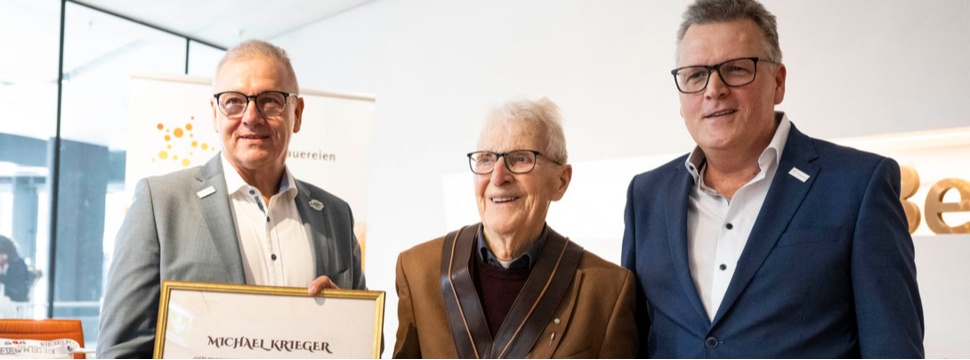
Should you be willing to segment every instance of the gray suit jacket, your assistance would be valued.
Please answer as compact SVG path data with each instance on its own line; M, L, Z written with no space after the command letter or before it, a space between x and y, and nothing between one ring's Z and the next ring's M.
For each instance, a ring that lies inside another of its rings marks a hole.
M97 354L99 358L152 358L161 282L167 280L245 284L245 277L225 179L219 154L203 166L141 180L137 185L133 202L118 234L102 307ZM334 195L307 183L296 181L299 190L295 202L311 242L317 276L328 275L338 287L349 289L365 289L365 279L361 269L360 247L353 233L353 219L349 205ZM318 211L308 205L314 199L325 205ZM200 198L199 192L210 187L216 192Z

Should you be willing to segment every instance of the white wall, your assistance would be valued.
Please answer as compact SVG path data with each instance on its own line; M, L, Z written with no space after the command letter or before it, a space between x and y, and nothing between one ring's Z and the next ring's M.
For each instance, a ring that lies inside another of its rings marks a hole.
M367 274L370 288L389 292L385 319L386 356L391 352L397 319L393 267L398 253L416 244L447 233L443 177L468 170L464 154L474 149L479 125L488 107L515 96L548 96L562 107L571 163L688 152L692 144L680 120L677 93L668 70L674 67L675 33L686 1L593 0L477 1L431 0L378 0L272 40L290 51L302 86L376 94L377 108L370 187ZM765 0L766 7L777 15L784 59L788 69L787 97L781 107L802 130L817 137L833 138L970 125L970 65L970 26L958 24L970 16L970 2L962 0L906 1ZM623 208L586 210L621 218ZM621 232L601 235L603 239L620 239ZM468 196L473 197L469 173Z

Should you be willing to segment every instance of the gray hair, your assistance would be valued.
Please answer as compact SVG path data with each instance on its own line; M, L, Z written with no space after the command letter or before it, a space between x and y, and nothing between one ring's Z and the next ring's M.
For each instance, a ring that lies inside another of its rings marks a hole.
M513 124L525 127L534 131L538 139L545 140L546 149L540 149L545 156L561 164L566 164L568 156L559 107L548 98L544 97L537 100L519 99L509 101L492 109L482 129L482 134L489 133L497 126ZM478 144L481 145L481 138Z
M769 60L780 63L782 59L782 54L779 43L779 38L775 16L765 9L763 5L755 0L697 0L693 5L689 6L683 15L683 20L677 34L678 57L681 42L689 28L694 25L727 22L744 19L751 19L761 30L764 41L763 46L767 53Z
M265 41L256 39L243 42L228 50L224 56L219 62L216 69L216 77L218 77L219 72L226 63L237 60L255 57L265 57L274 60L284 68L287 79L295 88L287 91L299 92L299 87L295 73L288 55L284 49ZM212 83L215 84L215 78Z

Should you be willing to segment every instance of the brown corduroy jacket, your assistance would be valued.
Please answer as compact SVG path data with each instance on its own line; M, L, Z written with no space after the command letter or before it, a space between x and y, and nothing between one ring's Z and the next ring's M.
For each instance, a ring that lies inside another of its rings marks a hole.
M634 319L635 309L635 281L631 272L584 250L573 278L547 326L541 332L528 354L527 358L633 358L637 349L637 330ZM446 312L441 286L441 262L444 237L415 246L399 255L396 271L396 286L399 297L398 310L399 322L393 356L397 358L458 358L458 354Z

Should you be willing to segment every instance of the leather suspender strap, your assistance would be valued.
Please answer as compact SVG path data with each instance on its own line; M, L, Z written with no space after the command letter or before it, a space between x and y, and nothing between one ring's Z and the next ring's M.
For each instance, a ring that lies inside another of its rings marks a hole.
M526 357L551 319L573 279L584 249L565 238L548 227L548 232L546 241L530 276L514 303L497 334L493 346L493 353L499 358L522 358Z
M480 301L470 273L470 263L476 236L481 225L466 226L447 235L444 240L441 259L441 275L440 282L445 306L457 352L459 358L488 358L492 340Z
M525 358L552 317L573 279L584 249L548 228L547 238L530 275L493 340L470 272L474 258L474 249L481 224L466 227L446 235L442 249L440 281L444 302L459 358Z

